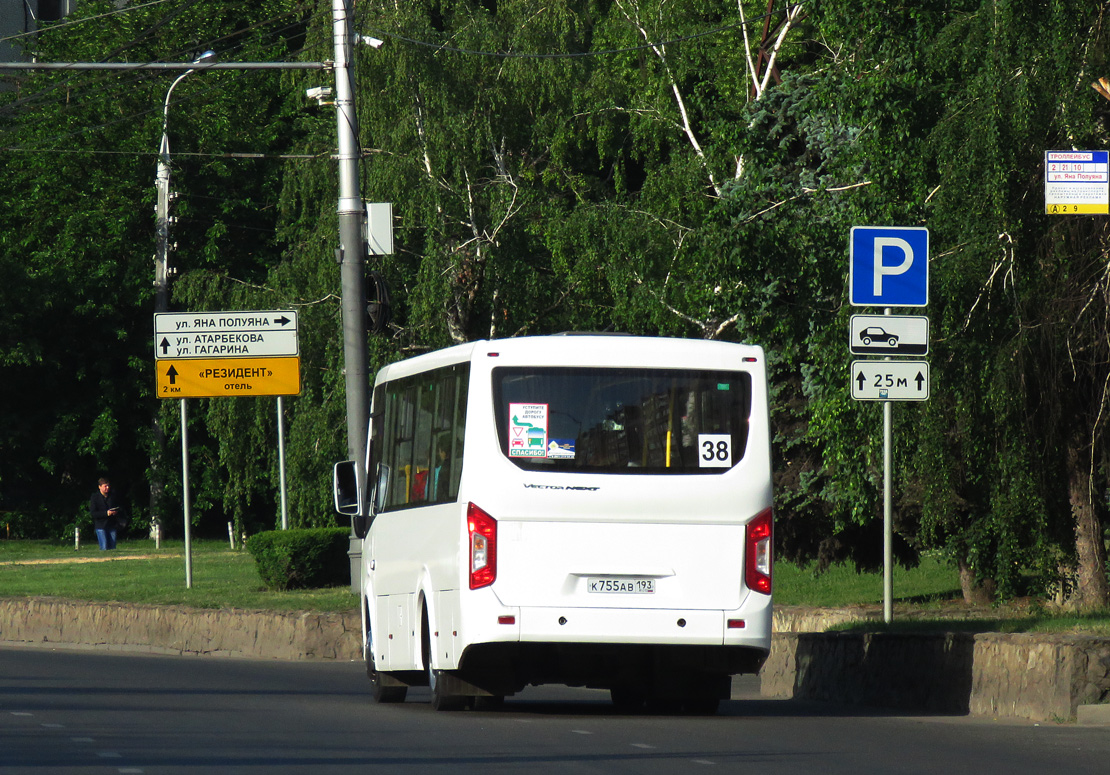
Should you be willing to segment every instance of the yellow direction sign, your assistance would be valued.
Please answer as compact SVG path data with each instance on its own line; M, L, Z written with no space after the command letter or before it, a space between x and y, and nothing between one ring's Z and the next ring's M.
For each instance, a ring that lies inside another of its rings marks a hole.
M163 399L239 396L272 396L297 395L300 391L299 357L264 357L260 358L228 358L156 360L157 384L157 397Z

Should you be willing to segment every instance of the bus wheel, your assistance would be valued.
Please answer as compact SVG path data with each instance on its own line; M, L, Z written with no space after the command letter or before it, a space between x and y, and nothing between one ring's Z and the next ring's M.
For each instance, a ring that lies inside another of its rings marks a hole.
M373 652L368 642L365 654L366 668L371 687L371 695L375 702L382 703L403 703L407 695L407 686L389 686L383 685L383 674L376 670Z
M437 711L448 711L461 710L464 706L466 698L460 695L449 694L446 689L446 681L442 680L444 672L433 668L431 656L431 638L427 610L425 607L423 616L422 629L422 656L428 678L428 682L431 694L431 706Z
M375 671L370 677L372 698L379 703L402 703L406 699L407 693L407 686L384 686L381 673Z
M442 672L428 667L429 685L431 692L431 706L438 711L455 711L463 708L465 697L446 693L443 688Z

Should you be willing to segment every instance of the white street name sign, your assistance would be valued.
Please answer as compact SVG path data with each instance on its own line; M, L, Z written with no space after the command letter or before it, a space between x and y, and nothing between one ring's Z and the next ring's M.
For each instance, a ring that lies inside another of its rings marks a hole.
M228 311L224 312L155 313L155 355L158 360L169 360L209 358L244 358L300 356L297 334L297 313L290 311Z

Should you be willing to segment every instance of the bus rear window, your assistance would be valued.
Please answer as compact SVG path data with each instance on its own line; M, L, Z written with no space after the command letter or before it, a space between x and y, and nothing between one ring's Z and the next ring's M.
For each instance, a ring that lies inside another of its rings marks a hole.
M592 473L649 473L712 474L725 472L740 462L746 447L751 399L751 375L745 372L660 369L597 368L526 368L504 367L493 370L493 392L501 452L520 468Z

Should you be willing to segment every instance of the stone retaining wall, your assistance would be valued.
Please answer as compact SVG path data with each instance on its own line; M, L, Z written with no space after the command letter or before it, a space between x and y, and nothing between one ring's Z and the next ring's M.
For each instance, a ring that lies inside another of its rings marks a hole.
M288 659L361 659L361 625L358 613L291 613L245 610L209 610L170 606L166 607L75 602L50 598L0 598L0 641L23 643L49 643L59 645L91 645L122 650L141 650L165 653Z
M850 621L874 618L874 612L855 610L808 610L776 609L771 653L761 673L763 696L779 698L801 698L933 712L1055 720L1075 718L1079 706L1110 702L1110 639L1062 635L932 633L928 634L827 633L811 631ZM357 613L322 614L83 603L50 598L0 598L0 642L85 646L122 650L260 658L361 660L361 625Z
M1110 702L1110 639L1066 635L988 634L784 633L775 635L771 654L761 673L762 694L768 697L812 699L920 711L1043 720L1074 719L1079 706Z

